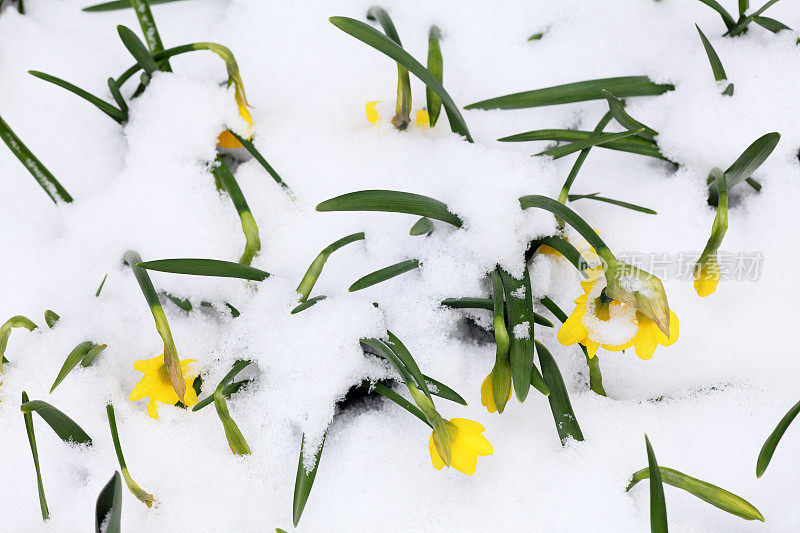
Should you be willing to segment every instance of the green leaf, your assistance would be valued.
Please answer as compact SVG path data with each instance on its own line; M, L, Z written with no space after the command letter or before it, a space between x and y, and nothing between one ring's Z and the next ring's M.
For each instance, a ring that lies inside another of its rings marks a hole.
M73 198L69 194L53 175L49 171L33 154L14 132L11 129L7 123L0 116L0 137L9 148L39 184L56 205L60 200L67 203L72 202Z
M211 171L223 188L229 195L240 218L242 228L246 241L245 248L241 257L239 263L249 266L255 256L260 252L261 244L257 225L246 200L233 174L228 167L223 161L221 157L216 157L216 164Z
M404 213L427 217L445 222L460 228L463 222L455 215L449 212L447 205L442 202L426 196L406 192L387 190L362 190L338 196L320 203L316 208L317 211L375 211Z
M164 50L163 45L150 8L150 4L149 0L130 0L131 4L138 19L150 53L156 53ZM160 71L168 72L172 71L167 59L159 63Z
M306 504L317 473L327 433L323 437L319 448L314 455L314 464L307 469L304 463L305 446L306 444L305 435L303 435L293 497L293 523L296 528L306 505Z
M588 139L596 135L595 133L587 131L556 129L543 129L517 134L498 139L501 142L523 142L545 140L568 141L578 141ZM657 144L642 137L631 136L598 145L599 147L643 155L665 160L658 150Z
M577 176L592 147L587 147L580 152L573 165L562 187L557 200L561 203L566 204L570 190ZM610 111L603 116L590 135L594 136L601 134L613 116Z
M719 13L722 18L725 25L728 30L732 29L736 24L733 18L716 0L698 0L707 5Z
M115 471L112 477L109 481L103 488L97 498L95 509L95 529L96 533L120 533L121 529L122 496L121 483L121 479L119 473Z
M30 70L29 74L63 88L87 101L114 120L121 124L127 120L127 114L121 110L69 82L60 78L42 72Z
M81 362L93 346L93 343L89 341L85 341L78 344L68 355L63 364L61 369L51 387L50 393L64 380L71 370Z
M214 402L217 413L222 423L228 443L233 453L237 455L246 455L251 453L249 446L237 425L230 415L227 407L225 391L226 387L235 377L238 373L249 365L252 362L248 360L237 360L233 365L231 369L218 384L213 395Z
M230 398L231 395L239 391L244 386L252 382L251 378L238 381L235 381L225 386L223 390L223 394L225 398ZM214 395L212 394L196 403L192 408L193 412L200 410L214 402Z
M366 239L364 232L357 232L342 238L334 242L321 251L308 268L296 290L300 295L300 299L301 303L307 300L315 284L321 273L324 266L331 254L348 244Z
M747 180L755 170L757 170L774 150L780 139L780 134L777 132L771 132L760 137L745 149L745 150L729 168L724 173L729 190L741 182ZM717 201L717 188L716 184L710 176L708 180L709 186L709 202L714 206Z
M548 400L560 441L563 445L568 437L582 442L584 438L571 404L562 376L556 362L546 347L539 342L535 340L536 350L542 370L542 375L550 392Z
M53 311L48 309L46 310L44 315L46 324L52 329L56 324L60 318L58 314Z
M776 427L763 444L758 457L756 469L756 475L760 478L768 467L776 448L788 427L800 412L800 401L793 405L789 410L782 418Z
M452 131L465 137L467 141L473 142L466 124L457 106L436 77L408 53L389 38L367 24L348 17L330 17L330 22L343 31L379 51L398 62L427 85L435 93L440 97L444 106Z
M434 25L429 29L427 68L440 84L443 84L443 60L439 41L441 37L440 31L438 27ZM431 88L426 86L426 101L430 124L431 129L435 126L441 111L441 99Z
M416 259L410 259L383 268L368 274L359 279L350 286L348 290L350 292L361 290L395 277L415 269L419 267L419 261Z
M792 28L777 20L767 17L755 16L752 21L761 26L769 31L773 33L778 33L779 31L786 30L793 31Z
M657 467L663 482L686 491L708 503L736 516L749 520L757 520L764 521L763 517L757 509L744 499L717 486L684 474L676 470L665 467ZM650 471L648 467L634 473L630 482L626 489L627 492L640 481L650 477Z
M668 529L667 520L666 503L663 489L661 472L658 466L655 455L647 435L645 435L646 445L648 460L648 469L650 480L650 507L651 533L667 533Z
M545 150L536 154L538 156L544 155L551 156L555 159L560 158L575 152L583 150L587 148L617 140L644 132L644 128L639 128L641 129L615 133L606 133L593 136L583 140Z
M6 321L0 328L0 371L2 371L3 362L7 362L7 360L4 356L7 345L13 327L23 327L31 331L37 327L36 324L26 317L21 315L17 315Z
M385 343L394 353L413 378L420 390L429 398L431 398L431 394L429 390L425 379L412 355L402 342L391 332L387 330L388 340L384 341Z
M643 130L638 133L637 136L653 141L658 132L636 120L627 113L623 107L623 103L607 90L603 90L602 92L608 103L610 112L616 121L622 126L630 130Z
M511 376L515 394L518 400L522 402L526 399L531 385L545 395L549 395L549 390L543 378L534 364L534 329L532 293L528 269L526 265L522 279L515 278L504 270L500 270L506 303L510 351ZM523 329L527 326L527 337L517 334L516 329Z
M430 391L434 395L454 402L465 406L468 405L461 395L446 385L428 376L423 376Z
M699 34L704 47L716 81L726 80L727 77L722 64L715 50L697 24L694 24Z
M604 202L647 214L657 214L657 212L651 209L622 201L599 196L599 193L591 193L593 194L579 195L569 195L567 199L571 202L581 199L589 199Z
M80 444L92 445L92 440L81 427L65 414L50 404L40 400L25 401L21 406L22 413L29 413L36 412L53 430L63 441L67 442L71 441Z
M429 218L425 217L421 217L410 229L409 234L412 236L428 235L433 231L434 227L433 222Z
M780 0L769 0L757 10L750 15L739 20L734 27L729 29L724 35L735 36L745 32L748 26L755 18L759 16L770 7Z
M112 11L126 9L131 9L131 5L130 0L115 0L112 1L94 5L83 8L82 11L89 12L99 12ZM154 5L181 1L183 0L149 0L149 4Z
M573 265L584 278L588 276L584 270L590 266L588 262L575 247L564 238L555 236L549 236L534 241L536 246L549 246L558 252Z
M93 345L89 351L81 361L81 367L87 367L91 365L95 359L107 346L105 343L100 345Z
M144 44L132 30L122 25L118 25L117 28L120 38L125 46L140 66L147 74L151 75L158 70L158 65Z
M738 0L738 2L739 14L740 18L745 16L746 11L749 9L749 0Z
M106 406L107 416L113 443L118 461L123 477L130 492L139 500L149 508L152 506L155 500L154 496L144 490L134 481L129 472L124 458L118 433L113 405L109 402Z
M325 295L320 295L310 298L303 302L302 302L293 309L290 314L295 314L304 310L327 298Z
M106 281L108 274L106 274L103 278L100 285L99 285L97 291L96 289L95 297L99 297L103 287Z
M257 281L263 281L271 274L253 267L223 260L190 258L181 258L179 259L166 259L143 262L138 264L139 267L149 270L180 274L236 278Z
M385 397L409 412L430 427L432 427L429 421L425 417L421 410L415 405L410 402L405 398L390 388L377 382L373 386L373 391Z
M620 98L624 98L638 96L659 95L674 89L674 86L666 84L657 84L651 81L645 76L628 76L589 80L511 94L485 100L468 105L464 109L517 109L555 105L599 99L603 98L602 90L606 89Z
M493 310L493 302L492 298L482 298L467 297L463 298L450 298L446 299L441 302L441 306L457 309L485 309L491 311ZM534 313L534 323L548 327L553 327L552 322L538 313Z
M397 370L404 382L408 385L412 385L416 387L414 378L395 352L382 340L373 338L362 338L360 341L363 349L367 352L376 355L385 359Z
M44 491L39 461L38 450L36 443L32 415L29 413L24 413L23 417L34 463L37 480L37 484L40 507L43 521L49 519L49 511ZM22 393L22 406L29 401L27 394L24 390Z
M405 130L411 122L410 116L411 108L411 95L409 71L398 62L397 65L398 76L397 91L396 114L391 121L399 130ZM378 6L372 6L367 13L367 19L371 21L378 21L387 37L402 48L402 44L393 22L387 12L382 8Z
M266 160L251 141L242 137L230 130L228 130L244 147L270 175L276 183L280 185L289 195L291 198L295 198L288 186L273 168Z

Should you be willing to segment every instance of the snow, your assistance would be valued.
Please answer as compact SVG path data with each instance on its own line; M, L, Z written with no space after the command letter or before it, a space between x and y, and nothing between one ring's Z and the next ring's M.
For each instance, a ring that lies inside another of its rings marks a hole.
M659 147L679 168L634 154L592 149L571 192L593 193L651 207L656 217L585 199L572 204L619 257L657 274L647 260L667 256L672 267L703 249L715 214L706 202L705 181L711 167L727 168L752 141L771 130L782 133L778 147L757 172L761 194L741 185L733 190L722 257L760 257L756 276L722 280L714 294L701 300L689 280L672 271L662 278L671 307L681 320L680 340L645 361L628 352L598 352L608 399L590 392L584 354L557 342L555 329L536 326L536 335L557 360L586 440L560 445L547 402L535 390L523 405L511 400L503 415L489 415L480 403L480 385L496 360L494 343L463 316L490 325L490 312L442 309L441 298L489 295L485 274L498 265L518 277L529 240L556 232L555 217L537 209L520 210L517 198L525 194L556 196L575 158L530 158L547 143L497 143L498 137L540 128L592 129L607 108L603 101L512 111L463 111L475 145L450 134L444 112L435 129L392 127L397 70L390 60L332 26L326 18L339 14L363 20L370 1L271 3L254 0L191 0L152 7L165 47L200 41L220 42L235 53L253 115L256 146L293 190L293 202L252 159L234 171L259 227L263 249L252 265L273 274L263 283L151 273L155 288L218 308L187 313L166 302L165 309L180 355L197 360L207 396L237 358L255 361L241 375L255 380L227 403L253 454L233 456L213 406L194 413L160 404L158 422L147 417L145 403L126 400L140 376L132 363L161 354L161 341L134 278L120 260L125 250L136 249L144 259L197 256L237 261L245 242L231 199L218 193L208 171L222 127L244 130L221 59L206 50L172 59L173 74L157 73L143 96L133 100L125 128L73 95L26 73L34 68L66 79L110 101L105 81L133 63L116 34L117 23L140 31L132 10L93 14L80 11L90 0L27 0L25 17L9 5L0 14L0 115L76 200L57 208L12 153L0 144L0 322L22 313L40 326L32 332L15 327L8 343L0 393L2 531L84 531L93 526L95 498L117 466L104 405L113 401L127 464L134 479L160 503L149 510L123 488L123 529L130 531L259 531L289 527L301 433L317 439L331 422L315 484L298 529L310 531L361 530L643 531L649 526L647 482L625 493L629 475L647 465L643 434L648 433L660 463L721 486L752 502L767 522L746 522L671 487L665 488L670 524L674 531L791 531L800 524L800 510L795 503L798 431L790 427L763 478L754 478L757 451L782 415L798 399L800 363L792 342L800 290L790 269L800 258L790 227L797 226L800 52L790 31L774 35L756 26L742 37L724 39L720 16L701 2L679 0L386 2L405 48L424 63L429 25L442 28L445 86L459 106L508 93L587 79L640 74L677 87L663 96L628 99L626 111L658 132ZM461 393L469 407L436 399L441 415L479 420L495 450L471 476L430 466L427 426L389 401L362 402L335 416L334 403L359 381L395 375L385 365L360 353L359 337L384 335L387 327L405 343L423 371ZM428 195L447 203L466 223L460 231L439 222L429 238L408 236L416 217L386 213L317 213L313 207L322 200L360 189L394 189ZM91 448L64 445L39 417L34 422L51 520L41 523L34 470L18 402L23 390L71 415L95 441ZM538 256L531 265L533 297L547 295L569 314L582 291L574 268L558 257ZM312 293L329 298L294 316L297 284L310 263L327 244L360 230L367 238L333 253ZM90 368L77 367L51 395L49 389L69 350L86 340L109 345ZM414 257L421 268L353 294L346 287L366 273ZM735 92L727 98L714 80L694 24L699 24L719 54ZM800 28L800 4L784 0L764 14ZM424 86L412 76L413 112L425 103ZM379 100L380 124L367 123L364 103ZM46 308L62 316L52 331L43 322ZM226 314L223 300L243 312L236 320ZM525 40L547 27L543 40ZM108 272L100 298L93 294Z

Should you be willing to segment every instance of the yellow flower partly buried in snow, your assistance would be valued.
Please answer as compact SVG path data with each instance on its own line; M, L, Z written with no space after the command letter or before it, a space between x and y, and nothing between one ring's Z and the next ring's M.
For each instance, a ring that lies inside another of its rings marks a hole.
M493 413L498 411L498 409L494 395L494 386L493 382L494 376L494 369L484 380L481 386L481 404L486 407L489 413ZM503 387L507 389L507 395L506 402L508 402L512 395L512 384L510 370L510 368L506 377L507 377L507 384Z
M226 129L218 135L218 145L220 148L227 149L243 148L242 144ZM245 103L239 101L238 106L240 116L248 123L248 132L252 129L252 117Z
M455 418L445 422L449 441L451 455L450 466L467 475L472 475L476 469L478 456L490 455L494 452L491 444L481 433L486 430L480 423L471 420L459 418ZM446 464L437 451L433 431L429 440L429 449L433 465L437 470L441 470Z
M133 368L145 374L129 395L129 401L137 401L149 396L148 407L148 415L158 420L158 415L156 401L172 405L180 401L169 378L163 354L154 358L136 361ZM185 406L190 407L198 403L198 399L192 384L196 377L189 373L188 365L195 360L187 359L180 361L181 370L186 384L185 399Z
M721 277L721 270L715 254L706 258L706 261L698 266L695 271L694 287L698 296L705 297L713 293L716 289Z
M585 293L575 300L576 308L562 326L557 335L559 342L564 345L579 343L585 346L589 357L594 357L599 347L612 351L620 351L634 346L637 357L644 359L651 358L658 344L669 346L677 340L679 332L678 318L672 310L669 311L669 335L664 334L654 321L627 304L607 297L603 291L605 287L605 280L601 278L593 281L586 281L581 283Z
M371 101L366 103L365 112L368 122L372 124L376 124L380 122L381 118L378 108L380 101ZM423 109L416 112L415 119L416 126L422 128L430 126L430 119L427 111Z
M430 127L430 120L429 115L427 111L423 109L416 112L415 116L415 120L417 127Z

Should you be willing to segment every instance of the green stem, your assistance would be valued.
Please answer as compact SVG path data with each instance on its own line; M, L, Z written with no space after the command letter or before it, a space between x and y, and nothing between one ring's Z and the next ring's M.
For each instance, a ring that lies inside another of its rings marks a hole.
M288 186L257 149L253 143L249 140L245 139L229 129L229 131L261 165L280 186L285 190L292 200L296 199Z
M43 520L48 520L49 516L49 511L46 499L42 480L37 447L35 437L32 415L30 412L23 413L25 426L32 454L37 478L37 483L40 506ZM22 404L28 403L29 399L27 393L23 390L22 395Z
M109 402L106 406L107 414L114 447L123 477L131 493L138 499L147 505L147 507L151 507L154 501L154 496L139 487L137 483L132 478L128 471L120 444L113 405Z
M300 302L305 302L308 298L316 282L319 277L326 262L332 253L350 243L365 239L365 235L362 231L347 236L334 242L324 249L319 254L312 262L302 279L296 290L301 295Z
M245 249L238 263L246 265L250 265L253 258L257 255L261 248L258 228L245 198L233 174L219 156L216 160L217 165L211 170L217 180L228 193L240 218L242 227L246 240Z
M153 59L158 62L160 62L169 58L185 53L195 51L195 43L182 45L159 52L153 54ZM117 86L120 86L137 72L143 68L138 63L130 67L115 80Z
M592 147L587 147L580 152L562 188L558 198L558 202L565 204L567 200L570 189L589 152ZM606 125L609 123L612 118L612 114L608 111L599 122L593 131L591 137L601 134Z

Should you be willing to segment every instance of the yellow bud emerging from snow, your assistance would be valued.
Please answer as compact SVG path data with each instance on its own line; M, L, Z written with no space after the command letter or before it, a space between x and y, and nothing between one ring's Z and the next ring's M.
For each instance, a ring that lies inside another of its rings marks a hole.
M699 296L705 297L713 293L716 289L720 279L721 273L716 254L708 256L705 262L701 264L699 262L695 267L695 273L694 288Z

